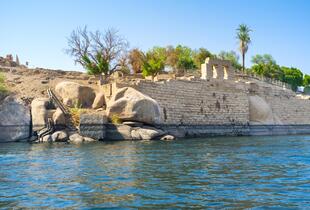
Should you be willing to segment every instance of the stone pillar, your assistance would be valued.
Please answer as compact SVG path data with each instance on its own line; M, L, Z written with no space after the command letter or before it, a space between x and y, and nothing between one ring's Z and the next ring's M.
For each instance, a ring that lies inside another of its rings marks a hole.
M212 58L206 58L205 63L201 65L201 79L218 79L222 80L225 79L229 80L234 79L234 69L231 63L227 60L223 60Z
M205 63L203 64L201 64L201 79L207 79L207 64Z
M222 65L217 65L217 79L223 80L224 78L224 66Z
M201 64L201 79L208 79L213 78L213 64L212 66L209 62L210 58L206 58L205 63L203 64Z

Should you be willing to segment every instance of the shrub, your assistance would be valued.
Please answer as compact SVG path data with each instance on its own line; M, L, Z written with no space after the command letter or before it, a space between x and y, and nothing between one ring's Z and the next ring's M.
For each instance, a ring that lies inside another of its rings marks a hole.
M119 116L120 115L114 114L113 114L111 118L111 121L112 123L118 125L116 124L121 124L122 122L122 121Z
M5 84L5 79L4 75L0 73L0 93L6 93L7 91Z
M8 95L8 91L5 85L5 80L4 75L0 73L0 101L1 101Z
M71 117L72 122L74 126L78 127L80 123L80 115L86 111L82 109L81 110L81 105L78 105L78 103L75 103L75 106L73 108L69 108L69 110Z

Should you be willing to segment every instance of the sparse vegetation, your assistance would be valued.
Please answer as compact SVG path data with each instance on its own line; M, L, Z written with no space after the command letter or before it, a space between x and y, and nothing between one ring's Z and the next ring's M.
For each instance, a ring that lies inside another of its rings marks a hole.
M111 120L112 124L113 124L117 125L122 123L122 121L119 116L120 115L114 114L113 114L111 118Z
M80 116L81 114L86 112L86 111L80 108L74 107L75 108L70 108L69 111L71 116L72 122L75 127L78 127L80 123Z
M80 103L76 102L75 103L73 108L69 108L69 110L71 117L72 122L74 126L78 127L80 123L80 116L81 114L86 112L86 110L83 110L79 104Z
M5 79L4 75L0 73L0 101L8 92L8 91L5 85Z

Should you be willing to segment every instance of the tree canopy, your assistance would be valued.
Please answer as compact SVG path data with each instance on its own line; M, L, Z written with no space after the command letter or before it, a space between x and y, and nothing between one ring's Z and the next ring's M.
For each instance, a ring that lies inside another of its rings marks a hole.
M225 60L229 60L231 62L233 67L239 70L243 69L242 68L242 67L239 62L239 58L238 54L234 51L228 51L230 52L222 51L218 54L218 56L219 58Z
M265 55L256 55L252 57L252 61L253 65L250 70L254 73L265 77L274 79L287 83L291 85L293 90L297 90L297 86L302 86L305 82L303 77L303 73L298 69L296 68L291 68L283 66L281 67L277 64L275 60L272 56L268 54L263 54Z
M199 48L198 50L194 50L193 53L193 58L195 66L198 69L200 69L201 65L202 64L204 63L206 58L208 57L212 58L217 57L205 48Z
M155 76L169 66L176 73L184 73L190 70L199 70L201 65L207 57L228 60L232 63L233 67L237 69L245 69L244 64L244 58L251 40L250 35L251 30L246 24L241 24L237 29L237 38L239 42L242 56L242 65L240 65L238 54L234 51L222 51L217 55L213 54L205 48L193 49L189 47L182 45L173 46L169 45L165 47L156 46L145 52L137 48L133 48L128 53L128 42L119 35L117 31L113 29L109 29L103 32L98 31L92 32L88 31L86 27L77 29L73 31L68 39L68 48L66 52L73 57L75 62L80 64L86 69L88 74L99 75L100 81L103 75L108 75L117 70L127 73L133 72L135 74L141 73L145 76ZM248 70L249 72L269 78L279 80L290 84L294 90L301 85L310 86L310 75L304 75L299 69L291 67L279 66L273 57L269 54L256 54L251 60L253 65ZM0 85L4 82L0 80Z
M310 84L310 75L305 74L304 76L304 80L303 85L305 86L309 86Z
M244 72L245 70L245 54L247 53L250 42L251 44L250 32L252 31L248 26L244 24L240 24L238 28L237 29L237 38L239 42L239 48L242 55L242 68Z
M137 48L133 48L129 53L129 62L132 68L134 74L141 73L142 71L142 67L144 62L145 56L143 52Z
M154 47L153 49L149 50L146 54L142 67L142 72L143 76L150 76L154 77L155 76L164 69L165 65L166 57L164 52L163 54L163 50L162 48Z
M296 90L297 88L297 86L302 86L303 84L303 74L299 69L295 68L281 67L282 70L284 75L283 80L283 82L285 82L291 85L293 90Z

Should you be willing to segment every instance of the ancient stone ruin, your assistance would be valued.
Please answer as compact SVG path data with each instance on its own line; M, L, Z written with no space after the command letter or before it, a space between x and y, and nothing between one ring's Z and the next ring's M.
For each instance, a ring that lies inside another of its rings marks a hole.
M235 70L232 65L230 61L226 60L224 60L213 58L211 58L207 57L204 64L201 64L201 79L219 79L230 80L234 79L234 76Z
M170 78L170 74L164 78L159 78L156 82L145 79L136 78L132 79L119 78L103 86L92 87L71 81L61 81L52 87L55 91L55 96L48 94L49 98L35 98L31 104L31 112L28 108L22 109L18 102L6 100L0 107L0 119L4 119L0 124L0 132L6 133L6 139L0 139L1 142L8 139L19 140L28 137L31 130L37 133L39 141L47 142L66 141L74 143L101 140L119 140L124 139L129 140L154 139L171 140L175 138L218 135L265 135L308 134L310 130L310 100L297 97L294 92L281 86L268 83L258 79L239 75L229 61L211 58L207 58L205 63L201 65L201 76L197 75ZM11 125L19 123L21 129L16 131ZM68 107L67 111L62 110L61 106ZM70 124L74 118L74 130ZM7 60L13 60L8 55ZM15 117L22 115L22 119Z
M20 66L20 62L18 57L16 54L16 60L14 61L12 54L8 54L8 55L5 56L7 57L1 57L0 55L0 66L5 67L18 67Z

